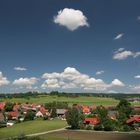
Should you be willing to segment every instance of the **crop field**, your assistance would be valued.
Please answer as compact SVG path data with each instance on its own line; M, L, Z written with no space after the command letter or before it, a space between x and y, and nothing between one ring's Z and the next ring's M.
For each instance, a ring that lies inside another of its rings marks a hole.
M40 137L44 139L42 140L139 140L140 136L140 132L139 134L129 133L120 133L106 132L84 131L71 131L67 130L69 131L64 131L56 132L48 134L41 136Z
M65 127L67 125L65 121L58 120L54 120L50 121L51 120L46 120L46 121L42 119L37 119L33 121L28 121L16 124L10 127L6 128L1 128L0 131L0 136L1 140L3 138L7 138L11 137L18 136L21 134L31 134L36 133L43 132L51 130L53 130Z
M29 98L30 99L20 98L5 99L1 99L0 102L8 102L23 103L27 103L25 102L32 103L41 104L50 102L54 101L67 102L70 104L79 103L77 104L92 105L116 105L119 101L112 98L95 97L80 96L78 97L64 97L52 96L46 95L43 95L39 96L35 97L37 98L33 97Z

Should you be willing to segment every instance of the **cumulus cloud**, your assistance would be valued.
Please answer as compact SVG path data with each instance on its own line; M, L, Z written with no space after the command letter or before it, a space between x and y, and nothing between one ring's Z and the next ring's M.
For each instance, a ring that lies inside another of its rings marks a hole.
M139 55L140 57L140 52L134 52L127 50L126 50L123 48L119 48L118 50L114 52L113 59L119 60L123 60L126 59L131 56L134 58L138 57Z
M137 75L133 77L136 79L140 79L140 75Z
M7 79L7 77L4 77L1 71L0 73L0 86L7 85L11 82Z
M20 67L14 67L14 70L19 71L26 71L27 69L28 68Z
M117 79L114 79L111 84L113 86L118 86L122 87L126 85L121 81Z
M114 39L115 40L121 39L124 35L124 33L121 33L117 35Z
M42 83L42 88L54 88L69 89L73 89L77 88L85 90L89 90L104 91L111 88L117 86L115 87L121 86L121 87L125 85L120 81L121 80L115 79L109 84L105 83L102 79L97 79L86 74L84 74L80 72L75 68L70 67L66 67L63 72L59 73L54 72L52 73L44 73L42 76L45 80L43 84Z
M54 16L54 23L58 24L62 26L64 26L68 29L72 31L73 31L79 28L80 27L86 26L88 27L89 25L87 21L87 17L84 15L82 11L73 9L71 8L64 8L64 9L59 11L58 14L59 15Z
M13 82L13 84L17 86L24 87L31 89L33 85L35 85L36 84L38 79L35 77L28 78L26 77L24 78L15 79Z
M102 69L101 71L97 71L96 74L96 75L100 75L104 73L104 71Z

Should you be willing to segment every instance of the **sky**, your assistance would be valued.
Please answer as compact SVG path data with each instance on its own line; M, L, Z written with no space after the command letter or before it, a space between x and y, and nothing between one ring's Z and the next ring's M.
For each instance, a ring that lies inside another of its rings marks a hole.
M140 0L58 0L26 0L22 1L16 0L1 0L0 3L0 93L10 93L32 91L48 92L56 90L62 92L91 92L120 93L140 93Z

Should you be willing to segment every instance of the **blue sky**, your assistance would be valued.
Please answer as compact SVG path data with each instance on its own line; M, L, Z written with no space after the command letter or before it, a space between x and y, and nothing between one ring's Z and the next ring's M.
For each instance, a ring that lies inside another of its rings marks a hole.
M59 0L61 1L53 0L26 0L22 1L16 0L1 0L0 3L0 93L7 92L11 92L9 93L33 90L42 91L50 91L54 90L72 92L133 92L140 93L140 23L140 0L134 0L82 0L78 1L72 0Z

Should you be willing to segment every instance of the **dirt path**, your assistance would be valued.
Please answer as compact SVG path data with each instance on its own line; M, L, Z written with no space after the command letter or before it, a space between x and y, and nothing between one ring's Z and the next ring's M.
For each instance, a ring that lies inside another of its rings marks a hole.
M66 129L64 128L59 128L61 129L52 130L38 133L31 134L25 135L28 136L37 136L44 135L49 133L53 133L61 131L64 131Z

